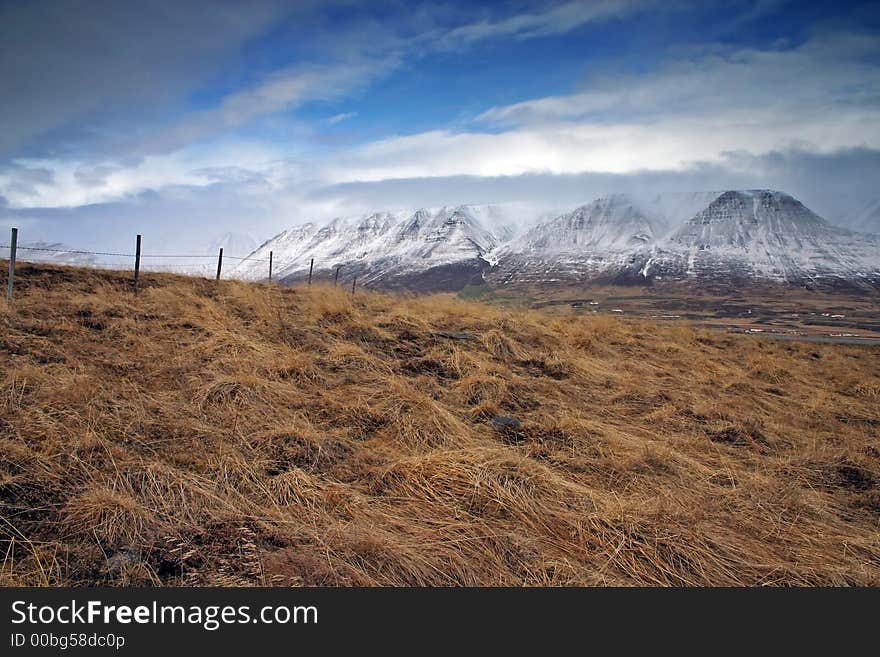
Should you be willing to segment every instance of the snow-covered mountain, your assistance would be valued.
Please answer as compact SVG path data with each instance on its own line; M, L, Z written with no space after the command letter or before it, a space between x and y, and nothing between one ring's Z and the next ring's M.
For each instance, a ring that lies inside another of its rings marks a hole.
M268 252L274 252L274 280L289 282L306 278L313 258L316 280L329 279L339 265L343 281L356 276L362 283L421 290L454 289L484 279L495 285L593 280L614 283L645 283L659 280L732 281L768 280L795 283L850 282L880 284L880 238L834 227L788 194L770 190L653 194L617 194L604 197L559 216L534 219L532 228L516 234L524 222L500 206L458 206L402 212L383 212L336 219L324 224L311 223L287 230L258 247L248 258L228 270L230 276L254 280L266 279Z
M677 207L666 198L644 203L625 196L611 196L537 227L499 252L498 265L488 276L496 284L525 283L539 284L567 280L596 279L621 283L659 280L728 281L769 280L794 283L880 282L880 239L832 226L789 195L769 189L710 193L698 201L710 199L706 205L683 222L671 222L668 233L661 232L657 217L672 218L675 211L664 214L656 208ZM564 228L573 225L582 226L577 243Z
M539 224L520 237L501 247L490 256L496 267L492 275L494 280L504 282L547 281L589 278L606 271L625 270L629 268L635 254L644 252L668 231L666 219L658 210L648 214L631 196L619 194L596 200L571 212Z
M498 240L483 224L489 214L501 226L503 217L485 206L459 206L417 210L413 212L381 212L360 216L335 219L326 224L309 223L283 232L260 246L244 261L232 270L231 275L245 279L258 280L267 277L263 262L273 251L274 269L273 279L286 282L307 277L313 259L315 279L325 279L333 275L337 266L341 266L341 277L346 281L356 276L363 283L381 282L386 287L401 286L422 289L458 289L489 266L484 258L497 244Z
M624 251L638 248L654 243L658 236L665 232L666 225L656 218L651 218L625 195L616 195L599 199L570 213L562 215L530 231L521 239L509 246L515 251L538 249L548 252L580 252L586 250L609 251Z
M646 276L656 272L703 277L753 278L792 282L826 281L833 279L859 280L865 278L880 278L880 240L831 225L788 194L771 190L727 191L672 233L662 246L668 253L662 253L645 269Z

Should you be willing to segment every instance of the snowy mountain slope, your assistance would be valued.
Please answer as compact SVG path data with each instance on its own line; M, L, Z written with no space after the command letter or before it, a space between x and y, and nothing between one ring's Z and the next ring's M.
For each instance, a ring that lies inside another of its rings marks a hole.
M539 224L520 237L499 248L491 257L498 264L492 275L493 279L501 282L554 281L571 278L584 278L607 270L627 268L638 254L645 251L667 232L666 220L657 213L651 218L628 195L618 194L596 200L571 212Z
M273 250L274 268L274 278L281 279L303 269L307 272L311 258L315 259L318 267L329 268L348 261L362 259L378 246L372 243L387 235L392 226L401 219L388 213L375 213L357 217L336 218L325 224L308 223L285 231L265 242L248 255L249 260L243 261L230 270L230 276L251 280L260 280L269 275L265 263L269 257L269 252Z
M706 277L733 277L767 279L788 282L814 281L829 278L858 279L880 275L880 241L831 225L788 194L770 190L727 191L672 233L660 246L660 251L645 271L646 275L663 272Z
M652 243L666 231L666 224L658 217L651 218L626 195L615 195L598 199L587 205L554 220L549 224L550 231L544 230L531 237L528 245L569 251L571 247L613 251L617 251L641 248Z
M498 250L508 252L547 249L561 252L590 250L606 250L617 251L635 248L654 243L672 228L679 225L707 206L719 196L722 192L695 192L687 193L641 194L637 193L617 194L602 197L569 213L544 218L522 236L508 245L504 245Z
M495 236L483 226L480 219L489 212L480 206L461 206L453 208L421 209L411 213L395 213L383 212L354 217L338 218L324 225L310 223L285 231L262 245L250 255L256 261L244 261L231 272L233 276L254 280L265 278L265 268L259 260L267 258L271 249L275 265L275 278L280 281L293 280L307 276L310 264L314 258L316 276L325 277L338 266L342 267L342 277L349 279L355 275L364 283L380 281L389 286L406 285L407 279L424 279L424 285L417 284L412 287L441 287L455 279L477 275L486 265L483 256L498 244Z
M649 194L636 192L627 195L637 207L648 216L663 222L670 227L676 227L686 221L705 208L721 195L722 191L709 191L707 192L669 192L657 194Z
M498 251L498 265L487 277L494 283L549 283L564 280L600 279L607 282L642 283L655 279L714 280L772 280L782 282L810 282L838 280L861 282L880 281L880 240L832 226L789 195L769 190L748 190L657 197L647 200L618 195L598 200L571 213L540 225ZM674 220L678 215L707 203L684 222ZM661 221L671 221L669 232L663 234Z
M492 234L500 244L508 242L522 234L539 222L553 218L559 215L561 211L549 211L543 206L520 202L512 202L496 204L468 204L460 207L468 208L469 215Z
M830 225L794 198L786 194L769 190L750 190L746 191L729 191L722 194L714 201L683 224L670 235L669 241L690 249L696 248L700 250L724 248L745 249L755 246L785 248L790 246L799 248L821 236L827 236L835 231Z

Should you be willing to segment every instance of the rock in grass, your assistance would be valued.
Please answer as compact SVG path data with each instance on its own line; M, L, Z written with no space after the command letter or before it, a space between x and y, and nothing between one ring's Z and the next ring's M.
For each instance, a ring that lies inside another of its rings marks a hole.
M521 423L518 418L511 416L496 415L491 420L492 427L499 431L510 430L519 430L521 427Z
M463 331L440 331L434 333L435 336L449 339L459 341L471 340L475 337L470 333Z
M140 551L134 548L125 547L120 550L105 560L103 572L112 575L118 575L123 571L126 565L135 564L140 562L142 558Z
M522 442L525 438L522 428L522 424L518 418L511 416L496 415L491 419L490 424L503 438L507 442L511 443Z

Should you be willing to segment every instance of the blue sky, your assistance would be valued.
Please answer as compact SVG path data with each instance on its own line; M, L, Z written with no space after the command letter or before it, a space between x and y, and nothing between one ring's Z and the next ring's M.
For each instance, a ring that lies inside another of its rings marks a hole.
M143 231L156 240L196 243L232 229L262 238L302 221L370 210L468 202L520 202L565 210L603 193L646 187L675 191L753 186L785 188L833 220L877 193L880 132L880 6L876 3L753 1L615 0L540 2L249 2L48 2L0 2L0 226L18 225L34 238L113 245Z

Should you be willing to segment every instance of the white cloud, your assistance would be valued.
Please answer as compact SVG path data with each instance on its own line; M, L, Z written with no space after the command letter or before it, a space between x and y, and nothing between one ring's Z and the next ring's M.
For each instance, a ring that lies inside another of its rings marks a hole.
M328 125L335 125L341 122L348 120L357 116L357 112L347 112L345 113L340 113L329 117L324 120L324 123Z
M0 194L6 196L12 207L69 207L115 201L149 190L155 190L177 185L207 186L223 179L254 180L258 177L269 182L278 171L277 161L281 156L281 151L267 144L237 140L202 146L196 145L170 153L148 155L125 165L101 166L94 167L85 162L66 160L23 160L0 172ZM35 176L33 172L43 172L42 176Z
M253 86L226 96L217 107L189 113L182 119L149 135L136 151L148 153L166 152L179 149L217 133L228 132L258 118L292 110L309 101L337 99L365 86L394 67L397 63L393 55L383 60L357 60L317 66L295 66L274 72Z
M880 148L880 114L865 110L832 116L820 111L806 112L797 117L776 114L772 111L752 112L729 112L723 115L694 118L679 116L643 123L594 123L554 122L497 133L458 133L435 131L374 142L340 156L326 167L326 177L335 182L350 180L378 181L383 179L459 175L493 176L543 172L556 174L590 172L624 173L642 170L681 170L698 161L720 161L728 151L745 150L755 155L797 147L819 152L856 147Z
M875 60L880 51L880 40L873 36L842 34L813 39L799 47L787 50L765 50L745 49L726 52L713 52L675 61L657 71L638 75L594 76L581 92L568 95L545 97L490 109L477 117L477 121L504 126L536 124L564 120L611 121L625 119L671 116L702 116L735 110L760 110L769 108L797 115L818 108L861 109L865 106L876 106L880 93L880 69Z
M847 148L880 148L880 67L875 56L880 54L880 41L872 36L838 34L817 38L789 50L743 50L709 53L674 62L655 73L598 80L585 90L571 95L541 98L488 110L476 120L501 130L457 132L438 130L380 140L354 149L327 163L325 175L335 181L462 175L515 175L532 172L567 173L598 172L624 173L642 170L681 170L696 162L718 162L730 151L746 151L756 155L797 148L824 154Z
M830 35L787 50L710 52L674 62L654 74L599 80L581 92L493 108L478 118L502 130L457 132L444 129L391 137L327 153L306 151L301 143L250 142L229 138L199 146L197 136L235 126L256 116L284 110L310 99L342 94L396 64L393 60L361 62L322 68L284 70L249 89L230 95L217 108L198 113L152 138L153 153L128 166L98 167L67 161L24 161L0 176L0 193L14 206L73 205L105 201L171 185L211 185L221 179L262 180L262 189L313 188L344 182L462 175L491 176L542 173L565 174L591 172L623 173L646 170L682 170L697 162L720 162L728 152L743 151L756 155L795 148L823 154L846 148L880 148L880 68L870 56L878 54L878 40L859 35ZM323 121L337 123L350 117L344 113Z
M470 23L453 29L445 34L439 47L452 47L498 37L513 37L524 39L561 34L572 31L588 23L627 16L654 3L647 0L578 0L561 4L541 12L519 14L492 21L488 19Z

